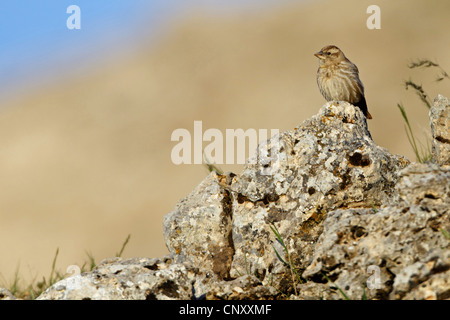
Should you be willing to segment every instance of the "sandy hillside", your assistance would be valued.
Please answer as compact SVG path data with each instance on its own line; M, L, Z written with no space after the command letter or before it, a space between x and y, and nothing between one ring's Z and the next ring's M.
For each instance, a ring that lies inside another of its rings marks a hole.
M171 133L179 127L193 131L194 120L203 120L203 128L232 129L291 129L315 113L324 102L316 86L315 77L317 62L313 54L323 46L332 43L338 45L359 68L373 120L368 123L374 140L391 151L415 159L404 132L404 124L395 105L403 101L420 138L428 126L427 112L411 90L405 91L402 81L411 77L421 83L432 97L438 93L450 95L450 83L433 83L435 72L410 70L405 66L413 59L426 57L436 60L450 72L449 12L450 1L376 1L381 8L382 30L366 29L366 9L373 1L352 0L348 1L316 1L303 5L294 3L272 10L257 9L238 14L220 14L203 10L179 17L176 24L169 26L156 44L84 77L69 80L2 104L0 115L0 280L10 282L19 263L23 279L48 275L56 247L60 249L57 267L63 272L68 265L84 263L87 250L99 261L115 254L128 234L132 236L124 256L161 256L167 253L162 235L162 217L172 209L176 202L190 192L208 173L202 165L173 165L170 156L174 143L170 141ZM242 167L221 165L223 169L239 171Z

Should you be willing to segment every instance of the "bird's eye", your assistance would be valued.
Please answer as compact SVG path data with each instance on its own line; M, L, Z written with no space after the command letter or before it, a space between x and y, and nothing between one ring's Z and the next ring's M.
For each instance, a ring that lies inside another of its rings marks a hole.
M325 53L329 56L331 55L331 52L329 52Z

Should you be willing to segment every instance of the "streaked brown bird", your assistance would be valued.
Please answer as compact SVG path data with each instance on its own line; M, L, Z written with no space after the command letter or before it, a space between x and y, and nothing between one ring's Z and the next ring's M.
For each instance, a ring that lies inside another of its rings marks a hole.
M317 81L319 89L321 93L327 101L346 101L360 108L367 119L372 119L372 117L368 110L364 94L364 87L359 77L359 72L357 66L350 61L339 48L333 45L330 45L323 48L313 55L319 58L319 68L317 72Z

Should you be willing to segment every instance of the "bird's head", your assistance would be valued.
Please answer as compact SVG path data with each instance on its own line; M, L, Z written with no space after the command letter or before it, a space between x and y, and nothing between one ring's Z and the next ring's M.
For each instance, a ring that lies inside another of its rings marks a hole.
M346 59L345 56L341 50L337 47L333 45L330 45L323 48L318 52L314 54L319 60L320 64L333 64L338 63L343 60Z

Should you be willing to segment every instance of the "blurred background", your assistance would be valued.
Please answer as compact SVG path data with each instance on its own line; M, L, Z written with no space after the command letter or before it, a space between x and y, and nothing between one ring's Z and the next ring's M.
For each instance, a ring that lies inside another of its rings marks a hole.
M56 268L64 272L69 264L83 264L89 252L98 262L117 253L126 237L132 234L123 257L160 257L167 254L162 232L162 218L209 173L204 165L173 165L170 152L177 143L170 140L174 129L185 128L193 133L194 119L203 121L203 131L213 127L221 130L242 128L291 130L316 113L325 102L316 85L317 58L312 55L328 43L338 45L359 68L373 120L369 121L369 128L376 143L394 153L415 160L397 104L403 103L417 137L426 145L429 130L427 110L411 89L405 90L404 81L411 79L422 85L432 100L438 93L449 96L449 83L435 81L437 71L430 69L409 69L407 64L420 58L429 58L450 72L450 40L450 1L408 0L323 0L319 1L243 0L224 1L214 0L125 0L65 1L2 0L0 4L0 285L9 286L17 269L23 282L48 276L57 247L59 252ZM81 8L81 30L69 30L66 25L67 9L73 3ZM381 30L368 30L366 8L374 3L381 8ZM224 170L239 173L242 165L218 165Z

